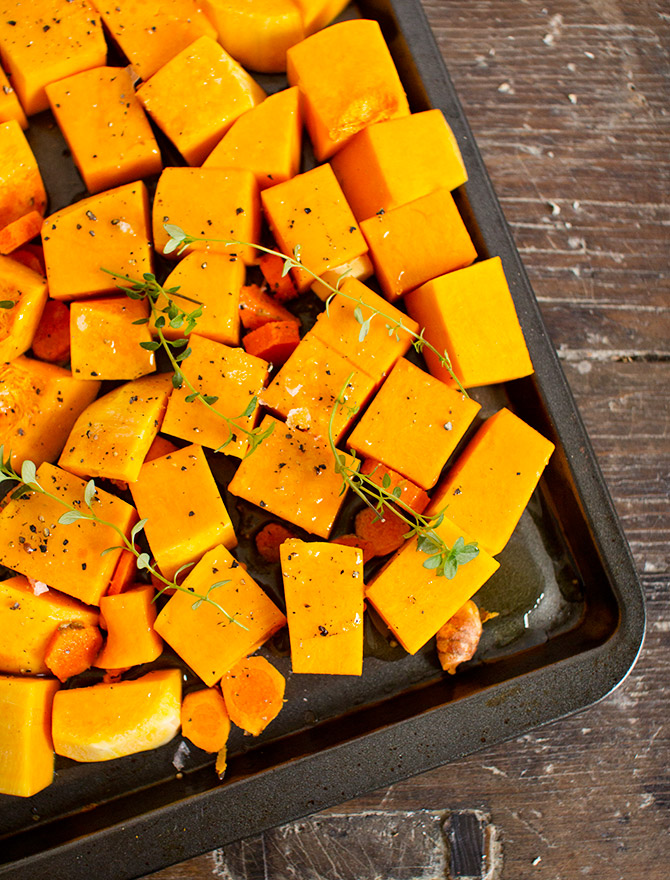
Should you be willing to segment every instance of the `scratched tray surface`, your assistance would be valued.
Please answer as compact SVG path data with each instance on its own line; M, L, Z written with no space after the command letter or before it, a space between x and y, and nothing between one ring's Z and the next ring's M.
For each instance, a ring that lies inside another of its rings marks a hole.
M540 484L500 560L500 569L476 596L480 605L500 615L486 624L477 656L453 677L441 673L433 642L412 657L388 642L370 615L366 621L364 671L361 677L291 675L285 632L279 634L262 650L287 678L286 704L278 717L258 739L232 732L226 781L217 783L210 757L178 737L161 749L91 766L58 758L55 783L31 799L0 797L0 875L25 878L51 876L124 878L142 874L411 775L582 708L604 696L624 678L637 656L644 628L644 607L631 559L597 465L507 227L418 0L360 3L361 14L379 19L400 71L413 111L441 107L460 142L470 179L455 195L481 258L499 254L502 258L535 368L535 376L492 388L473 390L485 416L506 405L556 443L557 449ZM43 170L52 211L86 194L52 117L46 112L32 121L29 138ZM240 542L238 556L278 603L283 603L279 567L261 563L253 552L253 534L268 517L250 505L225 493ZM209 460L224 490L237 462L212 454ZM312 323L321 304L309 296L298 306L305 329ZM349 532L357 505L349 502L338 519L334 534ZM257 77L269 92L284 86L281 77ZM168 649L159 662L167 666L179 661ZM165 144L165 165L179 161ZM303 167L314 162L307 150Z

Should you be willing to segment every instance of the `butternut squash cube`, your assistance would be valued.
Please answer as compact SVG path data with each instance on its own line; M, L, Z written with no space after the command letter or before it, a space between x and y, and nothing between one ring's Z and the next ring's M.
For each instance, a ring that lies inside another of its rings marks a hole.
M54 748L56 753L80 762L105 761L157 748L169 742L179 730L180 720L182 672L178 669L162 669L150 672L137 679L59 691L53 703L52 728Z
M367 246L330 166L326 164L312 169L272 188L262 191L261 200L271 230L282 252L290 256L299 245L299 260L313 273L318 275L366 252ZM293 269L292 275L299 291L305 291L314 282L314 276L304 269Z
M417 548L417 538L412 538L383 567L366 589L366 599L380 615L401 645L411 654L416 653L477 591L499 567L499 563L481 549L476 557L458 568L456 575L451 580L436 574L435 570L423 567L429 556ZM447 545L452 548L457 538L462 537L466 544L476 541L476 536L469 537L446 517L436 530Z
M266 98L265 92L253 79L212 37L206 35L199 38L160 68L151 78L138 88L137 97L157 125L178 149L189 165L201 165L215 146L237 118Z
M195 562L207 551L220 544L232 550L237 542L231 520L201 446L190 445L143 464L138 480L129 486L139 515L146 520L145 533L153 555L162 574L171 581L179 568L186 564Z
M90 193L94 193L159 173L162 167L160 151L149 122L135 95L130 69L124 68L101 67L79 73L47 86L46 91L52 111L73 155L74 160Z
M113 297L74 302L70 309L71 367L73 375L82 379L111 380L131 380L156 371L155 353L141 347L142 343L151 342L152 338L148 324L135 324L140 320L149 318L149 304L143 300L134 300L124 295Z
M397 363L353 431L348 442L349 447L365 457L380 461L426 490L435 485L446 462L469 427L480 408L480 404L456 390L449 388L407 360L402 358Z
M447 507L449 518L470 534L474 535L479 545L493 556L501 552L512 534L529 500L554 449L554 445L530 426L504 407L485 422L438 486L431 500L429 511L434 514Z
M14 302L12 307L0 307L0 363L12 361L30 348L48 296L47 292L46 281L43 277L26 266L8 257L0 256L0 301L7 306Z
M59 466L81 477L101 477L131 482L137 479L147 452L160 429L168 399L172 388L171 374L156 374L125 383L94 401L82 412L71 431L59 460Z
M317 160L322 161L330 157L347 143L356 132L373 123L409 114L409 106L391 55L376 20L356 19L336 24L309 37L287 51L287 73L290 86L299 86L304 98L305 121Z
M104 669L120 669L152 662L160 656L163 650L163 642L154 629L157 612L157 607L154 602L155 591L152 585L139 584L114 595L103 596L100 600L100 608L107 630L107 640L94 665Z
M189 254L193 251L219 253L234 259L237 255L247 266L255 261L255 248L247 246L225 245L226 241L234 240L256 244L260 240L261 212L257 186L254 175L249 171L239 168L224 169L214 168L166 168L159 179L153 206L153 236L156 250L162 252L169 238L163 224L177 224L189 235L216 240L207 242L195 242L182 253Z
M11 120L16 120L24 131L28 126L28 121L15 91L11 85L4 70L0 66L0 122L7 122Z
M534 371L500 258L494 257L465 268L439 276L407 295L406 304L411 315L426 328L425 338L440 351L447 351L455 373L465 388L503 382L529 375ZM424 353L430 372L448 384L454 384L452 377L433 352L425 348Z
M49 108L44 86L80 71L106 64L107 48L100 20L91 4L86 0L32 0L27 4L21 0L5 0L0 17L0 51L5 66L25 112L29 116Z
M261 424L262 431L274 425L271 435L264 440L260 451L242 461L228 487L228 491L320 537L328 538L344 498L342 477L335 471L335 461L327 440L309 433L290 429L283 423L267 415ZM346 463L353 464L354 458L345 454Z
M237 119L203 163L204 168L243 168L253 173L261 190L283 182L295 176L300 169L301 151L302 121L298 88L289 88L269 96Z
M368 254L366 253L334 268L326 271L316 280L311 284L311 289L323 302L327 301L333 292L332 287L341 288L344 279L352 278L364 282L374 274L374 268Z
M171 293L170 298L178 307L189 313L198 308L197 304L184 298L180 294L201 304L203 314L197 318L196 331L198 335L231 346L239 345L240 329L239 301L241 289L245 281L245 267L242 260L233 258L227 254L198 252L191 252L185 259L181 260L166 279L163 286L168 290L178 288L180 293ZM175 329L170 327L169 322L162 328L165 338L174 339L187 335L184 326ZM160 295L156 303L157 309L164 309L168 304L166 298Z
M332 422L333 435L336 443L348 429L356 418L352 408L363 409L375 389L375 381L336 351L330 348L313 335L308 334L298 345L262 396L262 403L272 412L280 416L290 424L299 424L302 430L308 430L313 434L327 438L333 408L337 407ZM343 392L346 403L344 407L336 403Z
M59 688L59 682L52 679L4 676L0 674L0 794L24 797L30 797L50 785L53 779L54 767L54 755L51 731L52 701Z
M7 227L34 211L43 216L47 201L46 193L37 162L19 123L15 119L0 124L0 229ZM5 24L0 20L0 32Z
M201 36L205 35L216 38L216 30L195 0L99 0L95 0L98 11L107 29L140 77L145 81L171 59Z
M185 580L183 586L186 591L180 590L173 595L158 616L154 628L163 638L208 686L212 686L236 663L256 650L286 623L285 616L258 585L222 545L206 553ZM201 601L195 596L206 596L212 601Z
M135 182L92 196L60 210L45 219L42 229L42 238L50 296L56 299L71 300L116 291L119 285L109 271L140 280L144 273L152 272L152 255L150 243L148 197L145 185L141 182ZM75 252L77 256L76 264L71 257Z
M29 459L38 466L44 461L56 461L78 416L96 397L101 383L94 381L83 381L73 378L70 372L62 367L21 356L10 363L0 367L0 435L3 439L5 456L10 454L13 467L19 469L24 460Z
M248 0L244 2L237 0L205 0L205 8L216 28L221 45L245 68L264 73L280 73L286 71L286 50L306 37L301 11L293 0Z
M382 214L377 214L361 223L361 229L368 244L377 279L387 299L393 301L432 278L469 265L475 260L477 253L449 190L442 188Z
M347 0L295 0L302 13L306 32L309 36L327 25L343 11L347 5Z
M10 500L0 512L0 563L27 577L44 583L89 605L97 605L108 586L121 552L119 548L101 555L106 550L119 545L119 535L111 527L80 519L69 525L57 522L66 510L62 504L39 492L32 492L21 499ZM86 513L87 508L84 497L85 482L45 461L37 470L37 482L46 490ZM127 536L136 518L134 507L98 488L92 506L99 518L116 525Z
M364 606L363 553L359 548L320 542L306 542L296 539L289 539L280 546L282 575L285 592L293 673L361 675L363 660L363 626Z
M234 419L234 424L248 431L255 426L258 413L258 399L267 378L269 368L267 362L248 354L242 349L229 347L194 334L190 338L191 354L180 365L186 379L181 388L175 389L168 404L162 429L164 433L242 458L247 453L248 441L244 431L236 431L226 419ZM192 399L193 389L215 400L209 408L201 399Z
M408 330L418 334L419 327L417 323L360 282L355 279L346 278L340 288L341 292L332 299L327 310L320 313L310 333L347 358L351 363L371 376L379 384L395 364L410 348L412 338ZM360 338L363 325L357 318L357 308L364 323L369 321L364 338ZM401 322L405 330L398 327Z
M389 120L370 126L357 134L332 159L332 168L358 221L366 220L381 211L386 211L421 197L439 188L452 190L466 182L467 174L457 142L440 109L433 109L397 119Z
M61 624L73 622L94 626L98 624L99 615L96 610L54 590L36 593L25 577L18 575L0 582L0 629L2 636L0 643L0 672L35 675L49 673L44 657L49 640Z

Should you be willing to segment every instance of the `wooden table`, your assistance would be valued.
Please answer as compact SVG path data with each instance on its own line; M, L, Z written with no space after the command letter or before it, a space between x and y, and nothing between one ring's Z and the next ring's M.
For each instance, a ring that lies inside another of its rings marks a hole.
M391 880L398 876L399 857L388 841L375 848L380 828L398 823L409 845L433 814L412 814L420 808L451 816L452 866L431 875L424 863L401 877L489 876L514 880L570 880L586 876L602 880L660 880L670 875L670 761L668 711L670 606L670 269L670 6L662 0L427 0L424 5L491 175L597 453L642 578L648 605L648 632L640 661L622 686L599 705L527 735L331 810L307 823L288 826L266 836L264 860L258 841L212 853L152 875L156 879L199 878L332 880L373 876ZM459 849L468 829L483 834L490 856L476 875ZM346 847L334 843L344 821L337 814L347 814ZM365 816L366 811L383 811L384 816Z

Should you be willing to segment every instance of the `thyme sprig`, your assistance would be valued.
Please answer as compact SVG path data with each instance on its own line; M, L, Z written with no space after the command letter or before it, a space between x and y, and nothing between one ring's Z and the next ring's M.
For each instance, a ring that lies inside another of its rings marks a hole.
M459 567L477 557L479 550L476 543L467 544L461 535L450 548L437 531L444 519L444 512L428 517L418 513L404 501L400 487L391 488L392 482L388 473L383 477L381 485L373 480L370 475L362 474L347 461L347 456L336 448L333 429L335 417L341 406L353 414L357 411L357 405L351 407L347 405L346 390L354 374L351 375L338 395L330 415L328 433L329 444L335 460L335 471L341 475L343 482L343 492L350 489L381 518L387 511L399 517L408 528L405 539L417 538L417 550L429 555L423 563L424 568L434 570L436 575L451 579L455 577Z
M9 300L0 301L0 309L8 310L12 309L16 306L16 302Z
M192 353L186 336L196 328L198 319L202 314L202 304L178 292L180 287L164 288L152 273L144 273L141 281L109 270L102 269L117 280L117 286L131 299L144 299L149 305L152 317L138 319L134 324L145 324L152 320L158 339L139 343L143 349L154 352L161 348L166 354L173 369L172 384L175 389L180 389L185 385L190 392L184 400L188 403L199 401L216 416L227 422L230 430L229 437L215 451L221 451L237 439L238 432L246 436L248 445L246 456L251 455L273 431L274 423L264 430L259 427L248 428L240 424L238 420L250 417L256 409L258 400L257 395L251 398L247 407L241 414L231 417L217 409L218 396L203 393L195 387L183 370L181 365ZM175 295L197 306L193 311L187 312L178 306L172 298ZM183 332L184 336L176 339L166 338L164 331L166 327ZM161 307L160 298L165 299L166 305Z
M141 519L133 527L128 538L119 526L98 516L94 510L94 504L99 503L98 490L93 479L87 482L84 492L84 502L89 511L87 512L46 489L38 482L35 463L27 459L22 463L20 475L11 464L11 457L4 461L4 447L0 445L0 484L10 481L18 483L11 492L11 500L18 500L34 492L41 494L67 508L57 521L60 525L69 525L81 520L87 521L112 529L119 537L121 544L104 549L101 555L120 549L127 549L135 555L138 569L147 571L164 586L154 595L154 601L168 589L174 589L187 594L195 600L191 606L194 611L204 602L213 606L231 622L245 629L247 628L211 597L211 591L229 582L224 580L211 584L204 595L184 586L177 581L179 575L194 563L189 563L179 568L171 580L163 576L159 570L152 564L148 553L144 552L136 545L136 539L147 523L147 519Z
M333 299L338 295L356 304L353 315L360 326L358 341L363 342L370 330L371 321L376 317L386 321L385 327L390 337L398 339L400 330L410 336L413 348L420 354L426 349L434 353L443 367L447 370L458 389L466 397L470 397L455 372L447 351L440 352L434 345L425 338L425 327L416 332L400 318L388 314L384 311L366 302L361 296L357 297L345 293L339 286L347 275L342 275L334 287L302 262L300 245L296 246L292 255L287 255L280 251L257 244L231 239L223 239L192 236L175 224L164 224L164 228L170 238L164 248L164 254L175 253L179 255L193 243L219 243L231 247L253 247L266 254L277 256L284 261L282 276L286 275L293 269L298 269L306 272L330 291L325 303L326 314ZM364 319L363 309L369 310L371 314Z

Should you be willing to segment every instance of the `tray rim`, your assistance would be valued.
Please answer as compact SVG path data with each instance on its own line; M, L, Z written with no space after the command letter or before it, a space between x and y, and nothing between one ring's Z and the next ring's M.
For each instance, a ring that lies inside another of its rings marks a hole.
M50 876L89 879L93 865L99 880L137 877L352 798L525 733L596 704L623 683L640 655L645 631L644 596L634 563L600 468L495 192L420 0L360 0L361 12L384 19L404 37L431 106L441 108L456 134L469 171L468 196L481 231L492 252L500 255L515 295L524 308L522 322L535 369L537 386L567 457L579 500L584 506L619 613L617 628L604 643L401 721L359 735L315 753L288 760L225 785L193 795L30 856L0 866L0 877L28 880ZM536 692L562 694L561 712L555 713ZM508 724L500 726L500 704L513 702ZM124 866L114 865L106 853L124 852ZM435 729L451 731L452 737L435 738ZM389 767L388 754L395 754L395 766ZM198 816L197 828L191 827L194 813Z

